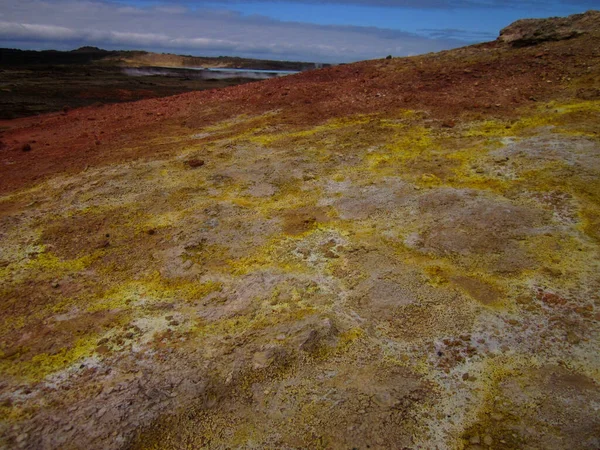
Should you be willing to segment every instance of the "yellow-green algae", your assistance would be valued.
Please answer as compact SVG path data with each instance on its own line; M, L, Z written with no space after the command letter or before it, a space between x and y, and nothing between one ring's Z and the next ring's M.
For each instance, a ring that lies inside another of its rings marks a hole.
M114 310L126 311L127 315L120 314L115 316L113 326L126 323L139 315L148 315L143 309L154 302L164 301L179 302L191 302L200 300L211 292L218 292L221 288L221 282L177 282L162 280L158 274L153 277L142 281L134 281L114 288L102 294L100 298L80 299L78 303L72 299L65 299L64 304L54 305L50 311L44 310L43 314L50 315L54 312L66 309L67 305L71 307L84 307L89 313ZM39 354L23 361L16 361L12 358L4 359L0 362L0 373L33 381L38 381L50 374L68 367L80 359L91 356L95 353L98 340L102 333L93 333L77 340L71 345L60 350L54 354ZM18 324L22 327L25 322L25 318L20 318ZM87 304L81 305L83 299Z
M161 301L189 302L198 301L210 293L220 291L222 286L220 282L207 281L203 282L191 282L187 280L165 280L156 272L154 275L143 280L133 281L117 286L102 294L101 298L93 302L86 308L89 312L117 309L134 309L138 306L143 306Z
M35 355L30 360L15 362L9 359L4 359L0 361L0 373L23 380L30 381L40 381L50 374L57 372L70 366L74 363L84 358L92 355L97 345L97 335L93 335L77 340L71 347L62 349L58 352L54 354L43 353Z
M573 135L597 138L598 135L587 131L585 125L575 120L571 120L571 116L578 113L587 113L597 117L600 113L600 100L569 103L554 101L539 106L533 111L524 111L521 119L508 121L496 120L485 120L475 124L462 134L467 137L475 137L498 138L516 136L529 136L541 127L553 127L555 132Z

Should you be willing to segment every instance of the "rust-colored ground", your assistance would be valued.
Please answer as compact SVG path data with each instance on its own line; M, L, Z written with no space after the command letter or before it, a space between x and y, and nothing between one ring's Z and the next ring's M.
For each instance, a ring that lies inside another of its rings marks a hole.
M581 38L522 49L512 49L499 41L436 54L398 59L370 61L309 72L294 76L270 80L258 84L115 105L85 108L59 114L2 122L2 164L0 168L0 193L38 182L49 175L65 172L74 173L95 165L170 154L179 149L166 143L147 146L138 144L151 138L189 132L241 114L254 115L277 109L278 117L268 120L269 126L280 126L290 129L314 125L342 114L346 115L393 112L403 109L426 111L437 126L451 125L466 119L517 118L519 107L568 98L599 99L596 74L587 68L595 67L600 56L592 36L587 35ZM22 146L31 143L33 152L22 152Z

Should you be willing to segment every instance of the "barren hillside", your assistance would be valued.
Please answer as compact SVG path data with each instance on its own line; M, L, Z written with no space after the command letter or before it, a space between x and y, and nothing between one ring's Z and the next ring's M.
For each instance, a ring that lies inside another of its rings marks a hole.
M0 392L0 444L7 448L157 449L161 448L596 449L600 447L600 266L600 11L562 19L520 21L503 30L498 41L445 52L409 58L368 61L228 88L0 122Z

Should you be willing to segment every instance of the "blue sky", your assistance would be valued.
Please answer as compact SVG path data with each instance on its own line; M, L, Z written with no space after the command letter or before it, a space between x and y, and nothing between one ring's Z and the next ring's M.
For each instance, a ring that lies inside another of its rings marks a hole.
M276 59L308 60L326 62L345 62L383 57L389 54L403 56L441 50L494 39L501 28L520 18L562 16L600 8L600 0L302 0L291 1L275 0L261 2L238 0L222 1L166 0L0 0L0 46L22 48L49 49L70 49L83 45L93 45L109 49L133 49L212 56L226 55Z
M352 3L336 2L330 3L274 2L224 2L205 2L204 4L219 8L231 8L246 14L264 15L280 20L306 22L327 25L356 25L395 29L414 32L418 32L423 29L440 28L450 28L491 33L495 35L503 27L521 18L528 17L543 17L567 15L579 13L592 8L593 3L600 9L600 0L596 2L536 2L523 2L520 8L518 2L510 2L510 6L503 6L504 1L494 2L496 7L457 7L417 8L418 2L407 2L413 7L397 7L373 6L373 2L358 2ZM153 2L134 2L140 4Z

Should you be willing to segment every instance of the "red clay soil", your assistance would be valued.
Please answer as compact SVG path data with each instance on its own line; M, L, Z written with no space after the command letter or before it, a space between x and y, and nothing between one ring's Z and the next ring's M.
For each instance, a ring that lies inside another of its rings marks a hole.
M498 41L430 55L386 60L375 60L334 67L232 88L183 94L167 98L87 108L29 118L0 122L0 192L9 192L39 182L49 175L77 172L96 165L173 153L177 147L165 143L147 144L154 138L187 134L212 123L241 114L255 114L275 110L281 112L273 122L293 128L316 124L340 115L393 111L404 108L426 111L441 125L452 126L453 121L460 118L514 117L519 107L549 98L575 95L585 99L600 98L600 90L592 88L597 80L585 78L586 68L599 65L600 59L597 33L590 33L573 39L557 42L549 42L526 48L515 48ZM25 144L31 145L31 151L22 151Z

